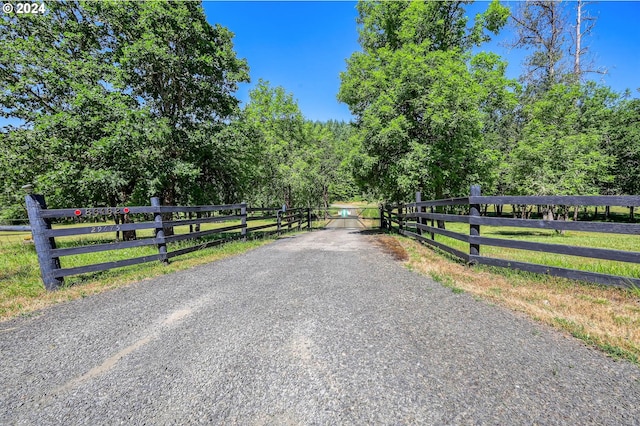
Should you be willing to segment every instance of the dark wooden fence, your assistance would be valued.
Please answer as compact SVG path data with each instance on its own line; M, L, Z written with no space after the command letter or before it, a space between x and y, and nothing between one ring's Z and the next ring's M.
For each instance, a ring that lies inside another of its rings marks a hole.
M398 206L384 206L381 210L381 219L386 227L444 251L470 264L481 264L507 268L626 288L640 287L640 279L510 260L485 256L481 255L481 246L492 246L590 258L633 263L640 263L640 252L627 251L495 238L481 236L481 226L499 226L523 228L546 229L561 231L580 231L615 234L640 235L640 224L599 222L492 217L481 215L482 205L575 206L610 206L640 207L640 196L481 196L480 186L472 186L470 196L466 197L427 201L420 201L420 193L416 193L416 202ZM436 234L459 240L469 245L469 250L464 252L434 239ZM437 222L453 222L469 224L469 233L465 234L449 230L442 226L438 226ZM445 208L458 211L454 213L442 213Z
M158 198L151 198L151 206L47 209L44 196L35 194L27 194L26 202L30 225L44 284L47 290L54 290L62 285L66 276L82 274L154 261L168 262L171 258L224 243L236 239L245 239L252 233L259 231L263 233L279 233L295 229L311 229L310 209L300 208L283 211L278 208L249 208L245 203L222 205L194 206L162 206ZM67 268L62 267L60 257L156 245L158 254ZM151 229L153 237L135 238L125 241L91 243L60 248L56 244L56 238L73 236L112 233L117 235ZM118 218L124 216L144 219L134 223L88 222L92 219ZM88 226L72 227L52 227L52 220L81 221ZM231 224L202 231L199 225L226 222ZM172 233L179 226L189 226L189 232ZM170 251L168 244L182 242L180 247ZM250 223L258 220L271 222L251 227Z

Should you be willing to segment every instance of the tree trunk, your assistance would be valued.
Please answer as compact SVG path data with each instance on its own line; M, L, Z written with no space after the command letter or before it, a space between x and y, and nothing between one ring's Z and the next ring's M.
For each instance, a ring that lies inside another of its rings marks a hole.
M630 220L631 222L635 222L634 206L630 206Z
M574 206L574 208L573 221L577 221L578 220L578 216L579 206Z
M579 81L581 77L580 57L582 53L581 48L581 44L582 38L581 33L582 21L581 23L582 15L582 0L577 0L576 26L575 29L575 40L574 63L574 75L577 81Z
M124 231L122 232L123 236L123 240L126 241L136 240L137 238L136 231L134 230L127 230L129 231ZM130 217L129 214L125 214L123 215L122 216L122 223L133 223L133 221Z
M168 188L163 197L163 205L168 206L175 206L175 189L173 186L170 188ZM166 237L174 235L174 228L171 226L163 226L164 235ZM166 213L162 215L163 221L173 221L173 213Z
M545 205L545 209L543 212L543 218L544 220L553 221L554 219L553 206L547 205L546 207Z

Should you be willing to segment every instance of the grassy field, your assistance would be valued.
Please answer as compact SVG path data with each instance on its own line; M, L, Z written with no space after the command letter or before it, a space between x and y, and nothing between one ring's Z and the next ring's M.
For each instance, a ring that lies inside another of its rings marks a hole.
M623 358L640 365L640 292L587 284L559 278L521 272L501 268L479 267L469 267L453 260L447 255L420 244L414 240L396 235L380 235L381 244L399 260L404 261L407 268L431 277L456 293L469 293L475 298L504 306L527 315L533 319L572 335L616 358Z
M640 238L636 235L609 234L588 232L570 231L560 234L552 230L538 230L523 228L482 226L480 234L487 237L586 247L605 248L627 251L640 251ZM505 259L594 272L640 278L640 264L602 260L573 256L488 246L481 246L480 254L485 256ZM435 240L467 253L469 252L469 244L444 236L436 235ZM469 225L460 223L446 223L446 229L463 234L469 235Z
M95 293L143 279L172 272L237 254L261 245L270 240L263 238L266 232L274 231L275 227L249 234L249 242L231 242L222 246L194 252L171 259L170 265L164 265L159 262L152 262L83 275L66 277L64 286L61 290L50 293L46 292L41 279L35 248L31 242L31 233L0 232L0 320L27 313L62 300L69 300ZM149 246L61 257L61 267L66 268L157 254L158 250L155 245ZM57 247L66 247L115 242L115 232L56 238ZM201 231L212 230L239 224L240 220L221 223L202 224ZM191 240L167 244L169 252L196 244ZM273 221L256 220L248 222L249 228L273 223ZM137 238L153 237L153 229L137 231ZM176 234L189 233L189 226L178 226L173 229ZM54 225L54 228L93 226L86 224ZM212 239L220 236L215 234Z

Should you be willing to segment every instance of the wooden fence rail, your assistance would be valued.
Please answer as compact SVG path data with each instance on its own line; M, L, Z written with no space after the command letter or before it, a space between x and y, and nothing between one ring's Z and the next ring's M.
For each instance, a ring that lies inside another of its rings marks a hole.
M310 209L302 208L283 210L279 208L249 208L246 203L202 206L162 206L158 198L151 198L151 206L47 209L44 196L36 194L27 194L26 202L30 225L29 229L32 233L44 284L47 290L55 290L62 285L66 276L82 274L154 261L168 262L171 258L221 244L236 239L246 240L249 234L260 231L264 234L277 233L294 229L311 229ZM157 246L158 253L154 254L94 264L65 268L61 266L61 257L126 249L145 246ZM134 238L126 241L104 242L57 248L56 238L84 235L101 235L107 233L117 233L133 232L151 229L153 237ZM131 217L142 217L142 221L134 223L93 223L78 227L52 228L52 219L74 220L115 218L124 215ZM229 225L202 230L200 225L225 224ZM183 242L180 247L169 250L168 244ZM188 226L188 232L177 233L175 228ZM254 221L267 221L270 223L249 226Z
M3 225L0 225L0 232L31 232L31 228L30 226L18 225L11 225L7 226Z
M381 215L390 229L395 229L400 233L442 250L470 264L482 264L507 268L626 288L640 287L640 279L635 277L627 277L490 257L481 254L481 246L491 246L589 258L640 264L640 251L629 251L590 247L585 247L486 237L481 235L481 226L498 226L543 229L562 231L566 230L631 235L640 235L640 224L630 223L617 223L489 217L481 215L481 206L490 204L494 205L567 206L610 206L636 207L640 206L640 196L481 196L480 186L472 186L469 197L456 198L440 200L421 201L420 193L416 193L416 202L395 206L384 206L381 210ZM465 223L469 224L469 234L447 230L442 226L435 226L435 221ZM461 241L470 245L467 253L435 239L435 235L441 235ZM463 206L462 211L457 214L434 212L434 207L453 207Z

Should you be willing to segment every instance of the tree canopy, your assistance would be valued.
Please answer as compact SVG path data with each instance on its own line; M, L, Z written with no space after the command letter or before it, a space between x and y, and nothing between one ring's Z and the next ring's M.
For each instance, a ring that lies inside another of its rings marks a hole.
M71 1L47 3L46 15L4 14L0 23L0 116L19 119L25 124L0 131L0 220L25 216L20 186L32 182L53 207L147 204L150 196L159 196L165 204L214 204L244 201L259 205L311 206L327 209L332 201L367 196L372 200L409 201L420 190L424 199L467 195L470 184L481 184L485 194L637 194L640 190L640 104L637 99L586 79L590 72L601 69L585 61L589 45L585 37L595 29L587 2L566 6L564 2L528 0L512 10L495 0L471 20L465 8L469 1L362 1L357 4L360 51L353 52L340 76L339 100L349 105L354 122L310 122L300 109L294 94L261 78L255 82L245 106L235 96L240 84L249 82L249 63L234 52L233 33L220 25L208 23L200 2ZM506 78L507 60L483 49L483 43L505 29L514 33L516 46L530 49L520 81Z
M469 184L488 180L491 175L484 170L496 166L497 154L494 147L486 144L483 135L483 106L495 97L505 97L506 81L503 69L496 59L485 55L474 62L477 73L472 72L470 48L487 39L484 30L495 32L505 23L508 13L496 2L491 3L486 13L478 16L470 28L461 2L360 2L359 6L360 42L364 52L355 52L347 62L347 71L341 74L342 82L338 98L348 104L356 118L356 124L362 140L362 150L355 158L359 182L366 182L386 198L398 201L405 199L418 189L428 197L455 196L465 191ZM494 74L504 84L499 87L482 86L479 80L481 69Z

